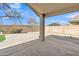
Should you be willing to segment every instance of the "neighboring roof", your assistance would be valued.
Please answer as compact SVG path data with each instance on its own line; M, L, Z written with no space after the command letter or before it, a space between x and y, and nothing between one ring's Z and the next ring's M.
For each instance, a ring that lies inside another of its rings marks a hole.
M33 11L39 15L44 14L47 16L52 16L61 14L66 13L67 13L79 10L79 3L27 3L27 5L31 8L32 8Z
M75 25L79 25L79 15L76 16L72 18L71 19L70 23Z
M72 18L71 19L72 22L79 22L79 15L76 16Z

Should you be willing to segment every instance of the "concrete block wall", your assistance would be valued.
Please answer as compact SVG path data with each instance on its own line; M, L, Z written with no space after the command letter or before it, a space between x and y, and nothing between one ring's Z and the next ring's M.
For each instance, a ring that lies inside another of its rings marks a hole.
M74 35L79 35L79 25L68 25L66 26L46 26L45 29L46 32L55 33L63 34Z

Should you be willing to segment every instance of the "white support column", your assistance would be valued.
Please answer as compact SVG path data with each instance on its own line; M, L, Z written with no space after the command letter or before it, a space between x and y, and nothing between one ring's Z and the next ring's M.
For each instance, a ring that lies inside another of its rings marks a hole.
M43 41L45 41L45 14L41 14L43 15L40 15L40 39Z

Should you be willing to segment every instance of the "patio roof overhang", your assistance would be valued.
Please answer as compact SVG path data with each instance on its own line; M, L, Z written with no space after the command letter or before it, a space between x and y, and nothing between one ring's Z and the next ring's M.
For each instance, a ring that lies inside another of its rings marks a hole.
M79 3L27 3L28 6L40 17L40 40L41 38L44 42L45 36L45 17L53 16L67 13L75 11L78 11L79 9Z
M45 17L58 15L60 14L67 13L75 11L78 11L79 9L79 3L28 3L28 7L29 5L31 9L32 7L32 10L40 16L41 14L45 14L47 16Z

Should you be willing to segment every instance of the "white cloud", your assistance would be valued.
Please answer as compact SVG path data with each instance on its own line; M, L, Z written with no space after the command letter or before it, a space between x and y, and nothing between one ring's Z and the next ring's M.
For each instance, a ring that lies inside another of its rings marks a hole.
M18 3L12 3L9 5L13 8L15 8L20 9L21 7L22 6Z
M79 13L75 14L73 14L66 17L72 18L78 15L79 15Z

